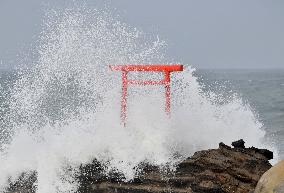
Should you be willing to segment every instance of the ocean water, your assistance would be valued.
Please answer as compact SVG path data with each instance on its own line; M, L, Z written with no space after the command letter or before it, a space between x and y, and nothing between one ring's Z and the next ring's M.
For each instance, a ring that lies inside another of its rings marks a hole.
M266 140L274 143L278 147L280 159L284 159L284 69L218 69L212 70L197 70L196 73L199 78L199 81L204 84L204 90L212 90L221 95L228 95L228 93L236 93L247 103L251 106L255 114L257 114L258 118L263 124L263 128L266 132Z
M33 54L38 56L36 60L28 63L23 60L23 66L12 72L2 72L0 76L0 150L0 192L9 186L9 181L15 181L23 173L37 172L36 192L41 193L76 192L79 185L76 177L82 164L87 164L96 159L106 164L106 173L116 170L124 174L126 180L130 180L139 173L139 163L146 162L164 168L175 170L175 164L199 150L218 147L219 142L230 143L241 138L245 140L247 145L270 149L276 152L281 151L281 145L277 134L281 132L281 121L277 123L277 115L281 117L281 107L275 104L275 110L265 105L274 103L276 99L265 98L264 94L279 93L275 96L280 104L283 91L281 85L271 85L276 75L281 79L282 75L269 73L264 76L246 71L234 75L235 71L221 72L195 70L190 64L184 64L184 71L173 73L171 88L172 111L170 119L164 111L164 88L160 86L134 86L129 88L126 126L121 125L120 118L121 77L119 73L110 71L109 64L174 63L179 62L169 60L170 56L166 52L166 42L151 34L146 34L134 27L120 21L119 18L106 10L92 10L83 7L63 10L51 10L47 12L37 47L32 50ZM131 77L137 79L145 78L160 79L162 74L131 73ZM253 90L249 84L254 84Z
M202 85L202 88L205 92L212 91L223 99L227 96L231 96L237 94L245 103L249 104L260 122L263 123L262 129L266 131L265 140L275 145L279 154L279 159L284 159L284 69L200 69L202 70L197 69L194 73L198 78L198 82ZM3 125L4 114L10 109L5 102L10 96L8 91L14 83L16 79L15 71L3 70L0 73L0 83L1 86L0 101L1 106L0 119ZM6 135L2 133L2 137Z

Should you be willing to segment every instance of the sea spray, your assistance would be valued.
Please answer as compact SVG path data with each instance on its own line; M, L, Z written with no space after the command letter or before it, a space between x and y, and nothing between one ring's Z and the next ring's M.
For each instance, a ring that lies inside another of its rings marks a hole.
M243 104L242 100L236 96L222 104L217 103L213 94L204 93L201 86L193 74L193 70L189 65L185 65L185 72L174 73L172 87L172 114L170 119L165 115L164 110L163 88L156 86L134 86L130 88L128 97L127 122L125 127L120 124L120 96L121 92L120 73L109 71L108 64L151 63L167 63L164 52L165 42L159 40L127 25L107 11L82 8L60 11L49 10L40 39L40 45L38 49L39 59L30 67L19 73L19 77L14 85L9 103L10 110L6 117L11 128L9 143L2 144L2 151L0 157L0 184L3 189L8 186L8 181L15 181L24 172L36 172L37 181L34 185L37 192L41 193L62 192L76 192L79 185L76 178L80 165L90 163L95 159L107 165L107 172L113 169L122 172L127 180L133 179L137 172L137 166L142 162L160 166L172 166L180 159L190 155L197 150L214 147L221 141L227 143L240 138L245 139L249 145L263 147L261 140L265 133L261 129L262 125L257 119L249 105ZM160 74L150 74L151 78L159 78ZM130 76L141 77L134 73Z

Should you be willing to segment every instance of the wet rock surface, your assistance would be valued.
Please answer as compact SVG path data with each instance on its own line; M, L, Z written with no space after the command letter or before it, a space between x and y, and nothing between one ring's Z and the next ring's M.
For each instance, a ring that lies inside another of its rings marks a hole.
M232 148L220 142L218 149L213 149L196 152L193 156L188 158L177 165L176 171L172 172L163 172L157 167L145 164L141 164L142 171L136 178L129 182L125 182L123 175L115 171L111 172L109 175L105 175L104 168L100 163L95 161L91 164L85 165L81 167L81 173L78 177L80 184L79 192L84 193L165 193L167 192L176 193L248 193L253 192L260 178L271 166L268 160L271 159L272 152L255 148L244 148L243 143ZM9 192L24 192L22 193L34 192L35 189L31 183L20 183L11 185ZM35 173L30 180L36 181Z

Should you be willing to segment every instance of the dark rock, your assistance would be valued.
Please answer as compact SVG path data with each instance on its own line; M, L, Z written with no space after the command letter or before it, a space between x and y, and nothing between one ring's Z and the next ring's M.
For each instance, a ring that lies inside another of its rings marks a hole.
M232 142L232 146L235 148L240 148L244 149L245 147L244 143L245 145L245 143L243 139L240 139L240 140Z
M262 154L263 155L269 160L273 159L273 152L269 150L265 149L260 149L253 147L250 148L256 151L256 152Z
M126 182L123 175L117 171L111 171L107 176L105 166L97 161L87 165L82 165L80 169L81 173L78 177L80 185L78 192L83 193L166 193L168 192L175 193L245 193L252 192L263 173L270 169L271 165L268 161L273 155L271 151L254 148L244 148L244 140L240 140L234 144L235 149L230 147L221 142L218 149L207 150L196 152L193 156L188 158L177 165L175 172L162 172L159 167L150 165L146 163L141 163L139 167L140 173L133 180ZM29 182L27 186L12 184L9 192L16 192L23 189L22 187L26 188L24 192L29 193L34 192L33 184ZM37 178L30 178L35 181Z
M222 142L220 143L219 144L219 148L225 148L229 150L231 149L231 147L227 145Z
M35 183L37 180L37 176L36 172L26 172L28 173L23 173L23 174L19 176L18 180L14 183L11 182L10 179L8 180L11 185L10 186L7 190L7 192L20 193L28 193L35 192L36 190Z

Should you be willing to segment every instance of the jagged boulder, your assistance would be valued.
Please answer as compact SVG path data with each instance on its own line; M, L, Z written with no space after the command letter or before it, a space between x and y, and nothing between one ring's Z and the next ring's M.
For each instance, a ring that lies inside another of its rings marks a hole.
M284 160L278 163L266 172L263 175L259 181L256 188L254 193L284 193Z
M81 167L82 175L79 175L78 178L80 185L78 192L85 193L165 193L167 192L176 193L246 193L253 192L257 183L260 178L271 166L268 160L271 159L272 152L255 148L245 148L241 140L234 148L232 148L220 142L218 149L213 149L196 152L193 156L188 158L177 165L176 171L172 172L162 172L158 167L142 163L140 167L142 171L138 176L131 181L127 182L124 181L124 176L118 172L114 171L106 175L104 171L104 166L95 160L92 164L85 165ZM34 192L30 182L30 188L27 186L20 186L26 188L25 192ZM10 191L17 192L17 185L13 185Z

